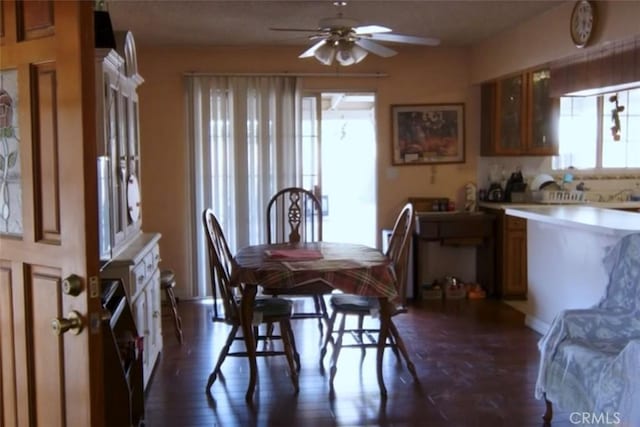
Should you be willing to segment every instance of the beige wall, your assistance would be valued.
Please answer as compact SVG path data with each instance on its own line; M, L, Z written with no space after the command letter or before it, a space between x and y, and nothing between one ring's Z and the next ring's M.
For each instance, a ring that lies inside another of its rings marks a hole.
M390 227L399 208L409 196L444 196L462 202L462 188L466 182L476 180L479 150L479 89L473 83L538 64L575 52L568 35L568 22L572 2L568 2L535 20L500 36L482 43L472 50L416 47L398 47L399 55L385 60L372 55L358 65L339 69L339 73L384 73L388 77L374 78L320 77L304 77L305 89L374 91L377 95L378 213L378 228ZM260 47L165 48L138 45L139 69L146 81L140 88L140 125L142 168L143 228L147 231L157 231L163 234L161 242L162 266L172 268L177 272L179 296L184 294L191 276L189 230L192 221L200 227L199 214L190 219L188 205L189 198L183 74L190 71L224 73L334 73L336 68L323 66L312 59L299 60L300 47ZM452 165L391 167L390 106L394 104L449 103L465 103L466 123L466 163ZM617 2L615 7L606 4L601 13L604 29L597 40L623 37L630 30L639 31L640 2Z
M378 223L380 228L390 227L399 208L409 196L447 196L455 199L466 182L475 179L478 144L478 96L469 87L468 51L460 49L431 49L410 47L401 50L396 57L385 60L372 56L357 66L337 70L342 73L384 73L387 77L371 78L329 77L304 77L303 88L311 90L365 90L377 93L378 199ZM139 69L146 81L139 89L142 171L143 229L162 233L161 248L163 267L172 267L183 284L190 276L189 231L190 221L200 224L200 217L189 218L188 160L183 82L183 73L191 71L203 72L262 73L334 73L336 68L323 66L312 59L303 61L296 58L301 48L211 48L207 49L163 48L138 46ZM390 124L390 104L449 103L465 103L467 131L466 163L438 166L435 170L435 181L431 182L432 168L423 166L391 167ZM177 291L183 294L185 287Z
M474 46L471 59L472 82L477 83L577 54L581 51L573 45L569 33L569 24L574 2L568 1L555 8L515 28ZM591 44L587 49L597 49L610 42L627 38L640 34L640 1L615 0L615 1L596 1L597 20Z

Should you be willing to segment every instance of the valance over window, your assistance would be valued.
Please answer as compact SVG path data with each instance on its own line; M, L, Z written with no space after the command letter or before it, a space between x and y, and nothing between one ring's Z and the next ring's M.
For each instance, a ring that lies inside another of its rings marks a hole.
M640 87L640 35L630 39L607 43L590 49L586 49L577 55L552 63L550 67L551 71L551 80L550 95L554 97L566 96L568 94L579 96L589 96Z

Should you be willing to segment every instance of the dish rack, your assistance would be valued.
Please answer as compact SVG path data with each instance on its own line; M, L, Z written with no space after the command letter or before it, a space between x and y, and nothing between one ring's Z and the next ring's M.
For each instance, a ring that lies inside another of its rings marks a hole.
M585 203L585 193L582 191L555 191L549 190L543 191L532 191L532 198L534 202L538 203L561 204L576 204Z

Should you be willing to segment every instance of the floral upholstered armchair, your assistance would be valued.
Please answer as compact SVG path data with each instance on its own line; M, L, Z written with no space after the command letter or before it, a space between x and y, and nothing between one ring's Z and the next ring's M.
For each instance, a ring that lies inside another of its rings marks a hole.
M555 318L549 330L539 342L541 359L535 392L536 399L545 398L547 407L543 420L549 424L552 416L552 404L573 414L578 413L580 417L586 416L590 425L607 425L640 426L640 234L633 234L624 237L608 250L603 262L609 278L605 296L597 305L589 309L564 310Z

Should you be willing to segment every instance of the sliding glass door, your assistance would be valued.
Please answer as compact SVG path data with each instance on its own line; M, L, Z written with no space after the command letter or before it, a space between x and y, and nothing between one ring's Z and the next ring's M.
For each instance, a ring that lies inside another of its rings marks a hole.
M303 99L303 144L309 157L305 157L303 168L306 188L313 189L322 200L324 213L323 224L323 240L357 243L375 246L377 236L376 213L376 172L375 93L324 92L305 95Z

